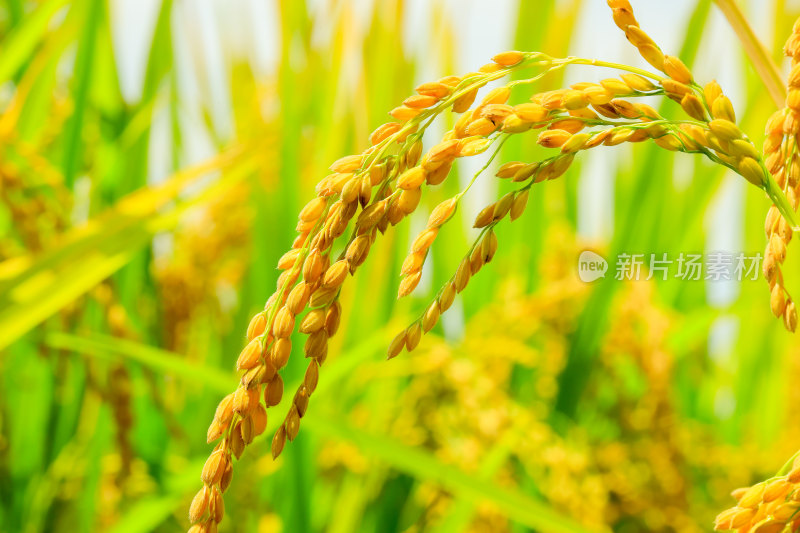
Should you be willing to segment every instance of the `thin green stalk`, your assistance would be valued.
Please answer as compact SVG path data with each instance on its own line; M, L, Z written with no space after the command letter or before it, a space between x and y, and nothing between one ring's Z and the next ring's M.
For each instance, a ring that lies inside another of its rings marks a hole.
M778 185L774 178L766 169L762 162L761 165L767 178L763 188L767 194L775 205L779 210L781 214L791 226L793 231L800 231L800 227L798 224L795 213L782 190Z

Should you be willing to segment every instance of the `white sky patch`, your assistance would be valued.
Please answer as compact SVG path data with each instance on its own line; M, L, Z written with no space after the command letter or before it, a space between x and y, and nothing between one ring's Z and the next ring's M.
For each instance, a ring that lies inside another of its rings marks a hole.
M592 150L580 155L583 159L578 185L578 207L577 211L578 225L578 233L581 238L590 242L606 242L612 238L614 227L614 192L619 150L612 151L606 150Z
M710 358L720 366L725 366L731 363L731 357L735 350L739 335L739 321L737 317L728 315L723 315L712 324L709 335L708 346L708 353Z
M109 7L112 39L122 95L127 102L132 103L140 100L146 65L158 14L162 0L111 0Z
M224 54L225 48L220 37L220 24L222 20L215 11L215 0L194 0L193 5L183 4L181 21L186 24L186 35L191 41L191 50L195 51L194 59L198 75L202 80L201 87L205 89L207 104L215 131L223 139L229 138L233 132L233 122L229 88L230 67Z
M744 196L747 184L738 174L728 170L704 220L706 236L705 248L707 257L712 252L721 251L735 255L739 253L749 254L749 251L741 249L743 245L743 226ZM707 281L705 285L709 304L713 307L720 308L726 307L733 303L739 295L741 282L735 279Z

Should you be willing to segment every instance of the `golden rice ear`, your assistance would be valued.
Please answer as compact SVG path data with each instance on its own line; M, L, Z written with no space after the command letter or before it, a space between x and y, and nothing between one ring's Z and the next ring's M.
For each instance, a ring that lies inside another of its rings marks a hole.
M557 148L562 146L571 136L569 132L562 130L549 130L541 133L537 140L538 144L546 148Z
M200 491L196 494L191 503L189 513L189 523L196 524L201 521L208 510L210 497L210 490L208 486L204 485Z
M664 61L664 73L674 80L684 84L690 84L693 80L692 74L686 65L677 57L666 55Z
M317 195L299 211L297 226L298 234L290 250L279 259L278 287L263 310L252 318L247 330L247 342L237 360L240 385L220 403L206 437L219 442L203 467L203 488L191 505L190 518L196 531L214 529L223 516L222 494L231 482L233 462L266 427L268 409L284 401L284 383L279 371L286 366L292 354L292 338L304 334L303 353L309 362L302 380L289 399L288 412L272 439L271 452L275 459L298 434L328 355L329 341L338 332L342 309L339 298L349 278L365 262L377 238L423 206L423 191L443 183L458 158L475 156L497 147L482 170L486 170L507 137L537 130L539 146L553 149L541 161L505 163L496 173L510 189L486 205L474 220L478 235L453 274L420 315L388 344L389 359L415 349L477 273L495 258L499 246L497 225L520 218L526 209L532 185L564 175L580 151L651 139L667 150L698 151L737 169L750 181L763 187L768 177L764 169L782 173L781 185L800 183L800 160L779 161L785 135L800 132L800 89L789 92L789 110L770 120L763 158L736 125L733 106L714 81L701 90L686 65L676 57L665 55L639 25L627 0L608 0L615 21L645 60L667 76L652 76L660 85L634 73L534 94L529 102L514 103L512 87L537 79L519 80L486 91L475 105L479 93L487 84L528 63L535 54L513 51L499 53L477 71L421 84L389 114L396 119L380 125L369 136L370 146L362 153L339 158L316 187ZM402 265L398 297L408 296L419 286L425 261L443 226L456 216L460 200L473 182L429 210L425 229L416 237ZM769 239L764 268L771 285L771 309L791 332L797 327L795 304L782 284L781 266L792 229L775 213L765 226ZM715 527L748 527L767 497L778 502L783 486L764 485L741 494L738 507L719 516ZM661 87L694 121L670 122L636 98L661 92ZM425 152L422 143L428 124L447 109L458 114L451 129ZM538 54L545 66L555 67L561 63ZM800 75L794 69L789 83L800 86ZM799 201L795 190L786 193L793 203ZM442 199L442 193L434 190L433 203Z
M699 98L693 94L686 94L681 101L681 106L688 115L693 118L700 121L706 121L708 117L705 108Z
M713 118L718 119L724 119L735 124L736 120L735 112L731 102L726 96L722 95L716 98L711 108Z
M763 187L766 180L766 176L765 172L755 159L746 157L740 159L738 166L738 170L740 174L753 184L759 187Z
M452 108L454 112L458 113L462 113L468 110L474 101L477 95L477 89L466 92L457 98L454 102Z
M620 76L623 82L624 82L633 90L641 92L650 92L659 88L646 78L637 74L631 73L625 73Z

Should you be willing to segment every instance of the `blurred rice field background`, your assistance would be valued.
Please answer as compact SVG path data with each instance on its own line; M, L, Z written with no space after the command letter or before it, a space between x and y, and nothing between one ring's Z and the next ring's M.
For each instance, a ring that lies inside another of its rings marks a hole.
M401 0L184 0L4 0L0 10L0 532L168 532L188 528L187 510L210 448L204 437L216 405L238 382L233 370L249 317L262 308L277 279L276 261L293 242L296 217L333 160L364 149L370 132L421 82L473 70L504 49L541 50L553 56L577 55L645 65L614 26L605 3L594 0L447 1ZM474 234L470 221L499 185L488 179L478 185L437 244L419 290L400 302L395 298L403 256L427 217L421 212L388 236L343 293L344 320L300 435L274 463L264 435L246 450L225 498L226 516L221 532L710 532L715 514L731 505L730 490L770 477L800 446L800 345L770 314L768 289L763 280L732 282L577 280L577 256L588 247L601 253L762 252L767 199L742 179L708 161L644 144L603 150L576 161L565 177L533 190L528 211L517 223L498 229L502 248L417 351L386 363L385 350L394 333L419 314L455 268ZM640 22L667 51L681 57L702 81L718 80L734 103L742 127L759 147L773 103L722 13L711 0L656 2L633 1ZM785 67L780 49L800 8L788 0L738 2L776 62ZM427 196L429 208L459 190L484 160L458 165L457 176ZM579 66L540 83L540 91L602 77L597 72ZM503 146L503 161L529 158L539 150L533 138L520 137ZM288 387L303 378L303 357L294 357L283 375ZM797 254L790 252L784 272L790 287L799 283ZM273 430L287 409L279 406L269 419Z

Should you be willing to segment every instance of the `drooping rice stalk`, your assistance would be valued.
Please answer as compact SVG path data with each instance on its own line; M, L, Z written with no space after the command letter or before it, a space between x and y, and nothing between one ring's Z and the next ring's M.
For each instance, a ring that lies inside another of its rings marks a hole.
M800 21L797 21L784 48L785 55L791 58L791 70L788 81L788 87L785 107L775 112L768 121L765 130L766 137L763 147L768 169L784 192L790 203L793 210L797 209L800 191L800 155L797 144L797 135L800 131ZM772 312L777 317L782 317L785 328L793 333L797 326L797 315L796 306L785 285L781 268L786 256L786 248L794 234L790 225L773 204L766 216L765 231L768 242L765 250L763 268L764 277L769 284L771 297L770 302Z
M714 524L715 530L732 530L759 533L776 533L797 531L800 526L800 451L783 466L776 476L749 487L737 489L731 494L737 501L737 505L724 511L717 516ZM798 208L800 189L800 152L797 145L797 136L800 131L800 20L797 20L784 48L784 54L791 59L791 70L788 81L785 107L775 112L766 123L763 150L768 169L784 192L793 210ZM795 332L797 325L797 313L795 304L785 286L781 266L785 260L787 247L793 236L793 228L777 207L772 205L767 215L765 225L767 240L763 272L771 291L770 303L773 314L777 317L782 317L784 326L788 331Z
M504 52L476 71L460 77L450 76L418 86L417 92L389 113L396 120L378 127L370 137L371 146L362 153L343 157L330 166L331 174L319 181L317 195L300 211L295 244L277 263L282 275L264 310L253 317L247 331L247 344L236 361L241 377L238 387L220 402L207 433L207 442L219 441L202 469L203 486L192 502L189 515L192 533L215 531L224 514L222 496L232 481L234 459L267 427L267 409L280 403L285 391L280 371L292 355L291 335L296 329L306 336L304 351L309 361L304 380L294 394L289 412L272 439L272 456L279 456L288 440L296 438L327 357L329 339L336 334L343 311L338 297L346 280L365 262L376 239L416 210L426 185L435 186L447 179L455 159L489 153L488 162L462 191L434 207L403 265L398 296L410 295L419 282L426 258L442 227L456 214L459 204L510 136L540 130L536 142L557 152L541 161L505 163L496 176L520 184L518 189L487 205L474 221L481 232L455 272L420 318L397 335L389 347L389 358L416 347L422 334L431 330L472 276L493 258L498 248L497 227L504 219L515 220L524 212L533 184L563 176L581 150L651 140L666 150L698 154L735 171L768 194L792 231L796 225L792 206L768 170L759 152L736 124L733 106L716 81L701 86L679 58L664 54L638 24L627 0L609 0L614 20L648 63L661 73L603 61L573 57L557 59L538 52ZM618 78L606 78L597 83L579 83L565 89L534 94L531 101L513 104L516 86L535 83L548 74L576 64L625 72ZM432 122L450 109L462 115L440 141L423 153L422 136ZM679 104L686 116L679 120L667 120L650 106L632 100L645 96L665 96ZM481 88L514 72L521 74L532 68L536 73L492 89L473 107Z

